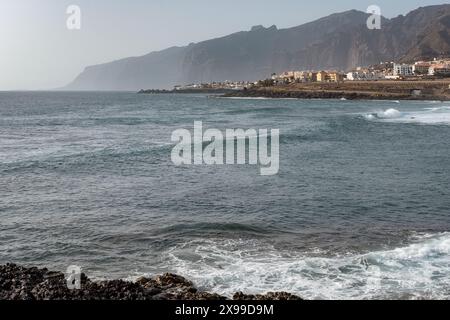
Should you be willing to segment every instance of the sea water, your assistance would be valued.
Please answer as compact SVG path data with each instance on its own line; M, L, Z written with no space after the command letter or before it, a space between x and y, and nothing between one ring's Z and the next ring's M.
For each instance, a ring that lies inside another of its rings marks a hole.
M231 99L193 95L141 95L129 93L2 92L0 99L0 263L13 262L31 266L35 265L63 271L70 265L79 265L91 278L131 278L171 271L186 276L202 289L228 295L240 290L250 293L284 290L312 299L391 299L450 298L450 103L430 102L311 100ZM191 129L194 121L202 121L205 128L280 129L280 169L276 176L260 176L257 167L248 165L210 166L175 166L171 161L171 132L181 128Z

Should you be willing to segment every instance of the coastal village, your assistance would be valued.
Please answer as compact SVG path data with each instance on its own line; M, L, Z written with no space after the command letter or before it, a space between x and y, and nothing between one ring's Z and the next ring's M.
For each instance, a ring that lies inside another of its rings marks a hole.
M242 90L257 87L283 86L296 83L338 83L354 81L378 81L395 80L399 81L404 80L430 80L446 78L450 77L450 58L440 59L436 58L430 61L418 61L411 64L388 62L383 62L379 64L368 67L359 67L349 71L327 70L316 71L310 70L291 70L283 72L279 74L272 74L269 78L252 82L248 81L232 81L216 82L197 84L191 84L180 86L175 86L173 91L194 90L202 89L211 90Z

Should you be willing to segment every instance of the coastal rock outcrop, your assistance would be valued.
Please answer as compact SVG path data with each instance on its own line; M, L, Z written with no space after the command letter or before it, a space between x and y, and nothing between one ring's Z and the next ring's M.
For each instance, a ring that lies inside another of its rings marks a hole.
M262 301L278 301L299 300L303 300L302 298L286 292L270 292L264 295L247 295L241 292L238 292L233 295L233 300L246 301L247 300L255 301L253 300Z
M217 294L199 291L192 282L179 275L168 273L152 278L141 277L134 282L120 280L92 281L85 274L81 274L81 290L68 290L64 273L34 267L28 268L12 264L0 266L0 300L227 300L227 297ZM240 292L232 297L236 300L301 300L301 298L285 292L275 293L269 293L265 295L246 295Z
M316 99L335 99L358 100L431 100L450 101L450 79L439 79L441 80L391 81L349 81L337 83L314 82L272 86L264 86L256 87L245 90L241 90L230 93L224 94L223 97L247 97L254 98L258 97L273 98ZM415 93L420 91L420 95Z

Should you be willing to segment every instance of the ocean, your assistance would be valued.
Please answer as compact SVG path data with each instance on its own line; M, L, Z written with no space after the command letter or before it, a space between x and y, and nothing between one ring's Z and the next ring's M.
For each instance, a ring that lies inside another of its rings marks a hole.
M9 262L64 271L70 265L80 265L88 276L98 279L130 279L170 272L186 276L202 289L230 296L235 292L262 293L269 291L287 291L309 299L450 299L450 102L232 99L194 95L140 95L133 93L1 92L0 98L0 265ZM192 130L195 121L202 121L204 128L280 129L280 167L277 176L260 176L258 167L252 165L176 166L171 162L171 132L181 128Z

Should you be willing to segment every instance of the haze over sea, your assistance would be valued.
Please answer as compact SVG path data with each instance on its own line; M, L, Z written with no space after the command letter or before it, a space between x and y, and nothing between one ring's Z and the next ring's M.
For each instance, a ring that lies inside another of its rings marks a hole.
M240 290L250 293L286 290L310 299L413 298L450 299L450 102L226 99L195 95L140 95L129 93L1 92L0 100L0 264L12 262L64 270L70 265L80 265L89 276L100 278L127 278L173 272L186 276L203 289L228 295ZM178 128L192 129L194 121L203 121L204 128L280 128L280 173L275 176L260 176L258 167L246 165L218 166L174 166L170 159L172 147L171 133Z

